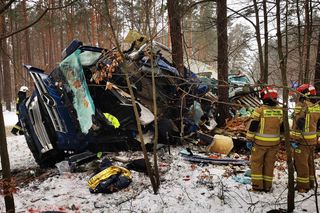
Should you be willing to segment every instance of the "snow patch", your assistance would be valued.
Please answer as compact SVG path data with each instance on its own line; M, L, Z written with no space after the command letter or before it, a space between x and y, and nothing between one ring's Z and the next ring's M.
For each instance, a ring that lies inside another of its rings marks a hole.
M18 116L17 116L15 111L9 112L11 111L4 110L6 111L3 111L4 120L5 126L13 126L17 123L18 119Z

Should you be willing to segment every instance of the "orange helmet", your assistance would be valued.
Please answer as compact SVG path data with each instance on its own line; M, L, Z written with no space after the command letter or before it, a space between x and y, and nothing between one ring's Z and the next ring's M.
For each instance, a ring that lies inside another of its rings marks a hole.
M278 94L277 90L276 90L269 86L268 86L264 88L260 91L260 98L263 100L268 100L268 99L272 100L276 100L278 98Z
M317 94L316 90L314 86L310 84L303 84L297 88L297 91L301 93L305 96L313 96L317 95Z

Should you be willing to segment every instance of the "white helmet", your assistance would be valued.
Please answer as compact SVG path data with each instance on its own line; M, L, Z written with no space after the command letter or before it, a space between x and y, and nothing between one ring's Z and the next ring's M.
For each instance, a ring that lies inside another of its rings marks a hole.
M19 90L21 92L27 92L29 90L28 87L24 86L21 86Z

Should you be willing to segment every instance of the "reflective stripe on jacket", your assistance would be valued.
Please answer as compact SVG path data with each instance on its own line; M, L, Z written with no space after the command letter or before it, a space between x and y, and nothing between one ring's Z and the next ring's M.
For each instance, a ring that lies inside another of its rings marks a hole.
M259 126L257 131L253 132L247 131L247 135L245 136L249 139L253 139L257 144L264 146L277 145L280 141L280 127L282 123L283 119L283 111L282 109L278 107L274 107L263 105L255 110L252 114L252 120L260 121L259 122Z
M293 122L292 130L290 131L290 135L293 139L298 141L303 144L314 145L317 141L317 134L319 130L318 127L318 123L320 119L320 108L319 104L313 104L309 101L305 101L306 102L302 103L299 102L295 108ZM297 124L300 118L304 121L303 125L303 129L299 129Z

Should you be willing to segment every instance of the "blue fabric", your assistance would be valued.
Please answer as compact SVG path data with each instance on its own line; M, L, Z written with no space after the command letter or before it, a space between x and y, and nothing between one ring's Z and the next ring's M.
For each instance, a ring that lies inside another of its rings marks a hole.
M245 171L244 176L247 177L251 177L251 169L249 169Z
M298 148L298 144L295 142L291 142L290 144L293 149L294 149Z
M198 126L195 124L193 120L186 118L184 119L185 129L185 133L188 134L193 133L191 132L196 132L198 130Z
M209 86L201 82L198 86L196 91L197 95L202 95L208 92L209 90Z
M160 68L164 69L173 73L178 76L179 76L179 74L178 70L174 67L171 66L161 59L158 59L157 63Z
M251 141L249 141L246 143L246 147L250 150L252 150L253 144Z
M237 182L241 183L242 184L251 184L251 178L250 177L240 176L234 176L233 179L234 180Z

